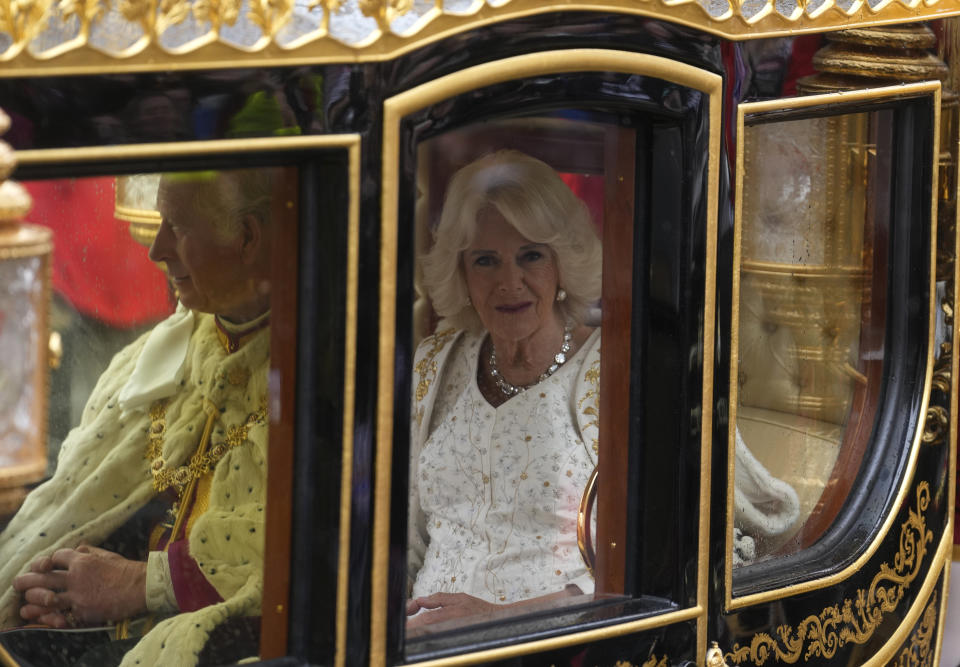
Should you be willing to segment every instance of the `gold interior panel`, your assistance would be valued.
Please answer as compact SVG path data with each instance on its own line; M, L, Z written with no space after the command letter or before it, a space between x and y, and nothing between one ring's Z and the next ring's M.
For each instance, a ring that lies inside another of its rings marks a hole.
M939 82L739 105L731 376L731 400L727 550L735 554L727 568L727 606L737 608L824 586L844 578L870 556L889 528L890 516L876 540L856 564L830 577L774 591L733 598L732 571L740 566L797 553L811 545L828 529L850 490L871 433L878 402L885 345L887 252L890 202L892 112L884 109L827 115L826 105L929 93L939 110ZM749 114L811 106L825 108L820 115L747 124ZM931 248L930 335L935 314L935 249ZM908 489L922 428L918 430L900 497ZM924 406L928 400L934 350L932 340L928 354ZM932 200L931 228L935 238L936 202ZM744 500L748 492L759 486L758 497ZM751 502L763 516L750 515ZM769 512L771 504L783 510Z

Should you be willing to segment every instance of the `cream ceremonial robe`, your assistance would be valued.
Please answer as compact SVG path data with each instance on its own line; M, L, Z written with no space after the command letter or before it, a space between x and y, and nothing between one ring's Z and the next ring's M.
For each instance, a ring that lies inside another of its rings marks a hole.
M411 458L408 572L414 598L438 592L463 592L494 603L510 603L560 591L572 584L592 594L595 586L578 549L577 516L583 492L596 462L600 335L597 329L574 356L550 377L494 408L481 394L476 382L480 348L485 336L446 330L424 340L415 358Z
M148 339L146 335L119 353L99 380L85 408L81 422L64 441L54 477L34 491L0 537L0 626L19 626L19 597L11 587L13 577L27 570L32 560L61 548L100 543L119 528L156 494L151 465L174 472L187 465L198 446L209 414L214 415L208 452L215 460L207 510L195 520L189 534L190 554L224 601L193 612L177 614L157 624L125 657L122 665L195 665L211 629L230 616L259 615L261 602L268 423L265 417L270 329L262 329L239 350L228 356L218 339L213 315L195 314L175 392L146 408L122 414L117 399L134 370ZM162 463L146 458L150 429L162 448ZM156 407L165 406L162 418Z

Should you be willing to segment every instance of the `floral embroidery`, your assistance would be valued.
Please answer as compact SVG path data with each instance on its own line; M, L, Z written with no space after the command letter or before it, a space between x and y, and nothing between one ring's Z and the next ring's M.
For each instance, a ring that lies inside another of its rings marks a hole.
M438 368L435 358L452 336L456 334L456 329L450 328L436 333L424 340L422 345L431 344L430 348L421 360L414 366L414 372L420 376L415 391L415 399L418 404L425 398L432 383L436 378ZM421 425L424 412L422 405L416 412L417 425Z
M578 409L581 409L583 414L592 419L584 425L584 428L593 426L599 434L599 392L600 370L600 359L596 358L587 371L584 376L585 380L592 388L585 393L578 401ZM592 440L592 448L595 455L599 453L598 438L594 437ZM584 408L584 403L590 400L590 403Z
M430 392L436 395L429 426L430 435L416 456L413 482L419 510L413 520L419 534L426 538L423 551L414 555L414 596L440 592L465 592L491 602L510 602L560 590L570 582L586 589L592 585L576 544L577 509L594 463L579 434L572 396L579 376L593 355L578 356L541 384L537 392L525 392L494 408L484 399L476 383L476 366L482 337L468 334L449 354Z

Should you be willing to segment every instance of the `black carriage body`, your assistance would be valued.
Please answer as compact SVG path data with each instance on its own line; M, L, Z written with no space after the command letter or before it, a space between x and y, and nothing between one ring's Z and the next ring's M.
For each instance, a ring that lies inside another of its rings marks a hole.
M953 509L956 370L932 333L937 300L936 225L939 83L824 97L813 105L782 98L779 107L737 109L746 98L740 43L686 25L623 12L553 10L487 22L387 56L257 63L251 59L186 67L144 66L121 73L9 71L0 78L0 106L15 118L8 140L21 157L13 177L20 181L273 165L296 169L297 221L284 232L275 282L274 349L287 348L273 396L271 503L261 645L263 664L333 664L700 665L714 641L728 664L884 665L919 644L935 651L946 602ZM444 137L466 137L486 150L507 146L549 152L548 142L579 141L582 127L597 131L593 150L572 142L568 158L609 170L615 146L631 170L623 195L631 201L619 218L604 209L604 349L629 351L619 375L601 387L621 397L616 420L600 427L602 442L616 443L620 496L600 495L601 512L616 507L620 551L607 556L618 590L576 606L416 637L405 632L409 415L416 384L418 214L428 152L443 172ZM871 296L884 310L876 328L884 345L868 377L874 401L869 423L861 426L862 457L843 471L853 484L828 526L793 553L773 552L744 567L732 562L737 391L741 275L749 272L743 241L743 191L767 158L760 148L745 158L744 135L754 127L846 115L870 116L873 146L885 162L876 179L871 255L881 279ZM172 91L182 99L169 130L129 127L129 109L146 96ZM283 102L283 127L241 129L228 121L260 90ZM574 129L540 137L528 128L554 125ZM219 114L211 116L201 101L220 98ZM942 413L946 422L935 432L930 422ZM122 134L103 133L103 126L126 128Z

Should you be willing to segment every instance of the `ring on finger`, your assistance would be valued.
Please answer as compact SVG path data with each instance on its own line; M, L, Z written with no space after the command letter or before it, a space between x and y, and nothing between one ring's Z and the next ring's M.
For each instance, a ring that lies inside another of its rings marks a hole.
M78 620L74 614L73 615L72 609L68 608L62 612L68 626L72 628L78 627Z

